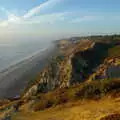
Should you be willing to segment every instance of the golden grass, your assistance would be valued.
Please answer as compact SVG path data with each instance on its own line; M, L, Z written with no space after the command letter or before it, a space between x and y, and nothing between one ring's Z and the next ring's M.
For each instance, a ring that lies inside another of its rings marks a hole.
M12 120L101 120L99 119L107 115L114 114L114 113L119 114L120 112L120 98L113 99L111 98L106 97L98 101L88 100L75 102L76 103L66 103L68 104L58 106L54 108L50 108L50 109L39 112L22 112L22 111L18 113L13 115Z

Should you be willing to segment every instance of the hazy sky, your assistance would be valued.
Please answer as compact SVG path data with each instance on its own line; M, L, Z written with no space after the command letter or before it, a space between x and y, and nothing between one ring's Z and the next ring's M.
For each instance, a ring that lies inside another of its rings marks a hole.
M30 39L48 38L49 39L54 38L52 39L60 38L73 35L81 35L92 34L113 33L119 33L120 31L120 0L0 0L0 40L11 39Z

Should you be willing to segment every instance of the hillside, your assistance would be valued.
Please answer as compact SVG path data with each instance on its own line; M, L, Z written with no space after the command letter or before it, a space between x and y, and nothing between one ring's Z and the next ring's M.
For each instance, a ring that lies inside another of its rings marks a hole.
M34 80L30 81L26 88L19 99L14 100L7 100L1 101L1 118L7 118L5 120L8 118L12 120L95 120L119 120L120 118L120 58L120 35L114 35L112 36L100 36L80 37L82 38L77 37L66 40L57 41L56 43L59 49L59 54L53 57L50 62L39 74Z
M48 109L40 112L34 112L30 113L26 112L20 112L16 114L11 118L14 120L119 120L120 116L119 112L120 110L120 103L119 101L120 99L111 99L105 98L99 101L83 101L75 102L59 106L55 108ZM116 116L113 118L114 117L111 117L111 119L105 119L105 117L110 117L110 115ZM117 109L112 109L115 108ZM116 119L113 119L115 118L116 117Z

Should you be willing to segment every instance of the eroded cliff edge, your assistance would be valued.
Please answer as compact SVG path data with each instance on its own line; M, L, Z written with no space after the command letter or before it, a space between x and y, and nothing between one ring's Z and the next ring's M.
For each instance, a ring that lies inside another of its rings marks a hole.
M59 43L59 47L60 51L59 55L58 55L53 58L52 59L49 65L44 68L40 73L35 81L29 85L24 94L23 97L26 97L34 95L41 92L47 92L53 90L55 90L57 88L64 88L69 87L73 85L79 84L82 82L94 80L99 79L118 78L120 77L119 74L119 68L120 70L119 63L118 65L120 59L119 55L115 56L116 57L112 56L109 55L109 51L116 46L118 46L117 43L118 42L110 41L102 42L104 41L97 41L85 39L74 43L62 41L64 43ZM117 74L116 72L117 70Z

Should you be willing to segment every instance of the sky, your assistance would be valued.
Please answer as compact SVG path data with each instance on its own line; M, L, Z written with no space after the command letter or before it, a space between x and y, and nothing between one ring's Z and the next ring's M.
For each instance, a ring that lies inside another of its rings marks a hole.
M103 34L120 33L120 0L0 0L0 41L11 40L11 41L21 39L19 40L32 39L38 39L42 40L51 39L58 39L71 36L81 36L88 35Z

